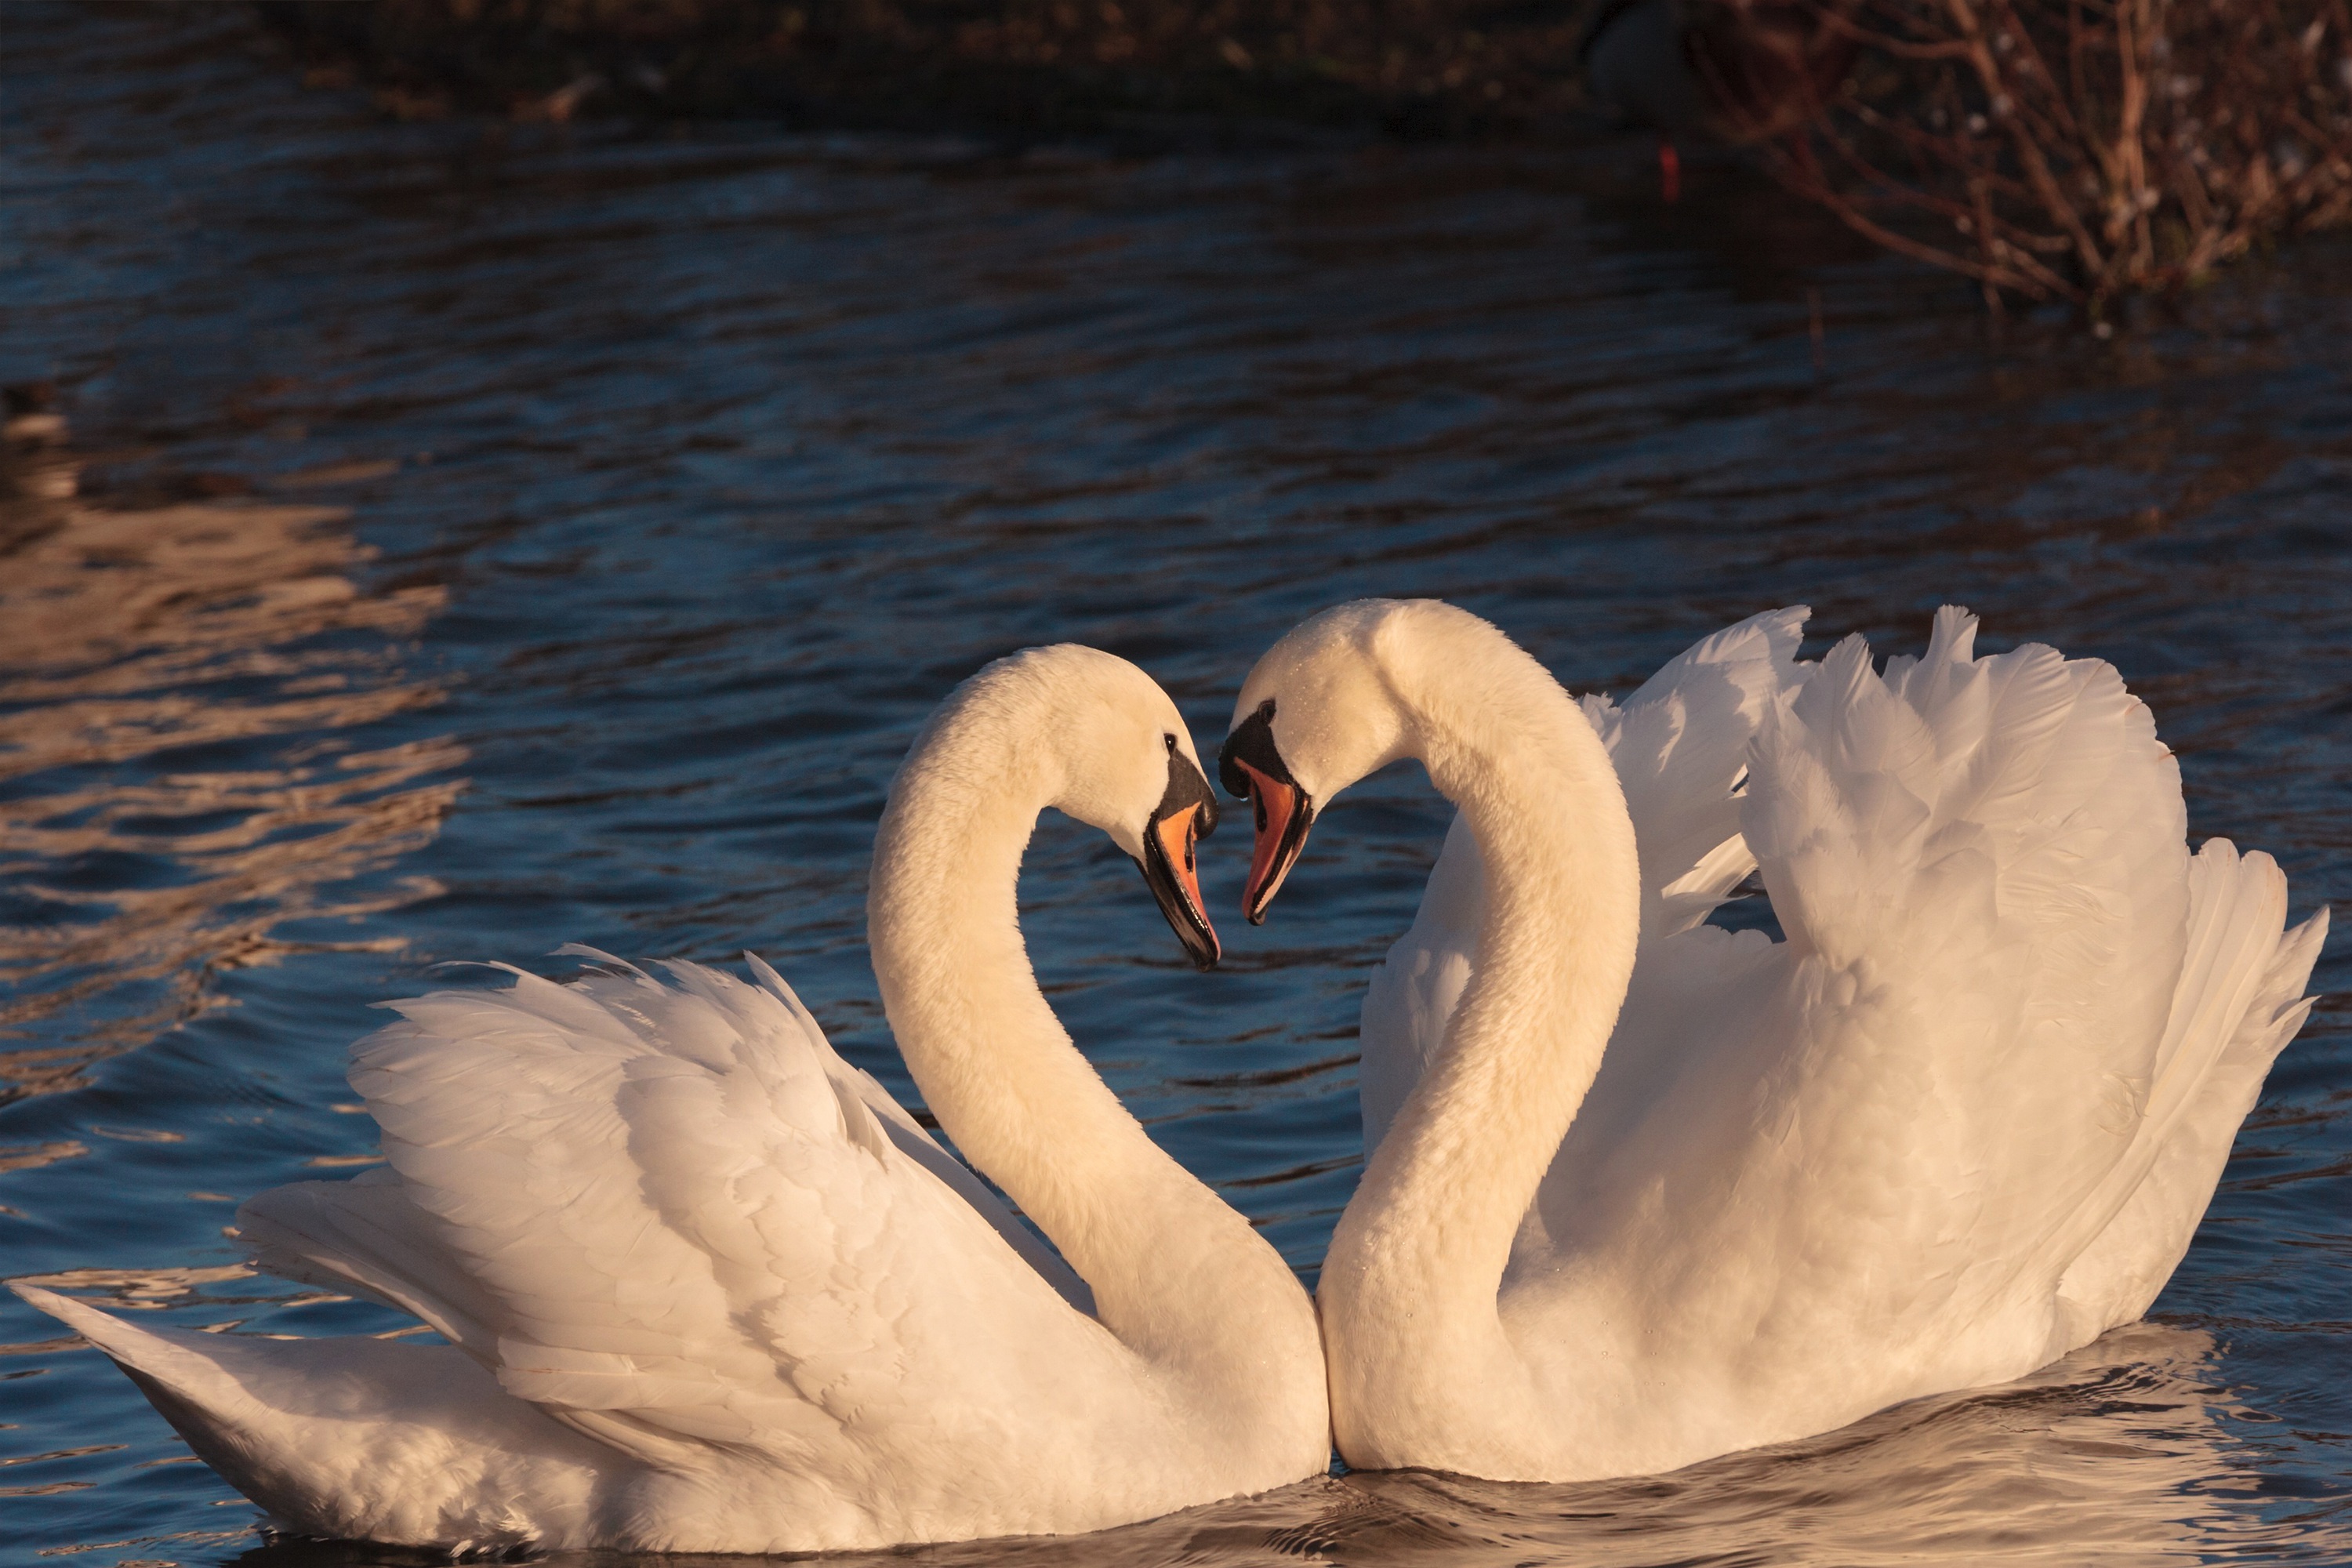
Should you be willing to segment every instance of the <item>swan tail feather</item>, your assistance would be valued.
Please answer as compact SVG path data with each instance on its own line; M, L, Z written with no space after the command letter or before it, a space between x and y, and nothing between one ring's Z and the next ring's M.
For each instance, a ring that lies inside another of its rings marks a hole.
M596 1450L500 1390L488 1374L454 1349L359 1338L283 1340L136 1325L70 1297L12 1281L16 1295L70 1328L115 1362L203 1460L289 1529L308 1535L483 1550L539 1545L584 1505L596 1485Z

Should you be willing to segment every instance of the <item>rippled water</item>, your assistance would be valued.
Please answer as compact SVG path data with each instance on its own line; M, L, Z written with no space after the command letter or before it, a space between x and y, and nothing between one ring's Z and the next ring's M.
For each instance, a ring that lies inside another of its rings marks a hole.
M1039 640L1087 640L1143 662L1213 743L1248 662L1305 612L1365 592L1446 595L1501 622L1576 688L1622 690L1695 637L1761 606L1810 601L1818 631L1913 648L1946 598L1984 612L1992 646L2032 638L2116 661L2182 754L2194 829L2276 852L2302 908L2352 893L2345 779L2352 771L2352 246L2309 244L2106 342L2028 320L1992 335L1964 291L1873 258L1719 168L1659 210L1638 147L1580 154L1391 149L1143 163L721 130L394 125L352 94L313 90L236 11L0 6L0 382L59 381L84 494L61 498L62 456L20 462L0 522L0 1266L169 1321L278 1334L394 1331L391 1313L245 1273L223 1228L245 1194L373 1158L340 1066L373 999L423 989L438 960L536 957L569 939L635 955L773 959L851 1055L903 1090L861 950L863 861L887 777L928 707L985 658ZM2015 1387L1908 1405L1825 1438L1647 1480L1561 1489L1358 1474L1091 1540L943 1550L949 1562L1871 1563L1975 1559L2338 1562L2352 1554L2352 1113L2346 1013L2326 1004L2273 1075L2203 1231L2153 1318ZM1309 1274L1358 1169L1352 1034L1361 973L1408 921L1444 818L1418 776L1392 775L1340 805L1264 931L1226 917L1226 966L1195 977L1121 857L1097 835L1049 822L1024 881L1033 949L1072 1030L1165 1145L1252 1215ZM277 1542L106 1363L9 1298L0 1329L0 1563L343 1564L394 1553ZM1206 868L1216 909L1231 910L1246 856L1221 836Z

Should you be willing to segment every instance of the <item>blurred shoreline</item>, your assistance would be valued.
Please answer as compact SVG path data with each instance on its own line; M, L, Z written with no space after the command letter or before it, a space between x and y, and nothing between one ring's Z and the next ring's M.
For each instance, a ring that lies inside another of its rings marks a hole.
M593 116L762 118L809 130L944 132L1027 139L1087 138L1133 151L1401 140L1542 141L1589 137L1607 123L1585 96L1577 55L1591 0L1543 7L1482 1L1391 5L1362 0L257 0L262 17L297 47L312 83L368 86L386 111L415 120L471 110L546 121Z

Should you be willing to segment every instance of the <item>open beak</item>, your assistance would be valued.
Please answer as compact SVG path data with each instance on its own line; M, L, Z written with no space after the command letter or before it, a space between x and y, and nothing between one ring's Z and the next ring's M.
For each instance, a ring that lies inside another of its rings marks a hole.
M1204 971L1215 965L1221 955L1221 944L1206 913L1198 880L1195 849L1198 840L1213 832L1218 816L1214 797L1200 768L1188 756L1175 751L1171 738L1167 786L1145 825L1141 868L1154 898L1196 967Z
M1290 782L1276 779L1246 762L1236 760L1236 765L1246 774L1256 816L1253 860L1243 900L1244 912L1251 924L1263 924L1267 907L1303 849L1313 817L1312 802L1304 790Z

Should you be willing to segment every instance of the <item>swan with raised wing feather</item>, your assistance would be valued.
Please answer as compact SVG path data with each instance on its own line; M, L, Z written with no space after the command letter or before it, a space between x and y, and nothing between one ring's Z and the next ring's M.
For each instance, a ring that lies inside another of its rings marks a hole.
M1193 870L1193 838L1213 826L1214 805L1178 710L1140 669L1104 653L1062 646L999 660L956 691L921 735L896 780L877 836L869 904L871 951L887 1012L913 1079L948 1134L1059 1247L1051 1253L866 1075L841 1059L784 984L755 958L756 986L684 963L663 984L622 963L563 986L520 973L504 992L444 992L393 1005L402 1019L355 1046L351 1078L382 1127L386 1166L354 1182L293 1184L254 1199L239 1218L263 1268L390 1302L431 1324L447 1346L357 1339L279 1340L138 1327L49 1291L18 1289L114 1357L206 1461L295 1532L441 1547L777 1552L1094 1530L1321 1474L1329 1457L1323 1368L1312 1304L1276 1251L1235 1212L1156 1147L1069 1041L1036 985L1016 921L1015 880L1036 816L1049 805L1105 831L1134 858L1196 963L1218 953Z
M1259 920L1331 796L1390 761L1416 758L1460 814L1414 926L1373 982L1365 1015L1368 1166L1331 1241L1318 1291L1339 1450L1357 1468L1423 1467L1505 1479L1560 1480L1664 1471L1717 1454L1832 1429L1898 1400L2019 1377L2145 1311L2182 1256L2272 1059L2301 1026L2325 913L2287 931L2285 880L2271 859L2215 839L2189 854L2177 765L2112 668L2033 646L1978 658L1972 616L1940 611L1927 654L1874 670L1865 644L1849 637L1816 667L1793 658L1802 611L1759 617L1694 648L1622 707L1576 703L1496 627L1441 603L1366 601L1326 612L1287 635L1251 672L1220 763L1228 788L1255 798L1259 831L1244 909ZM1787 940L1699 923L1752 868L1759 871Z

